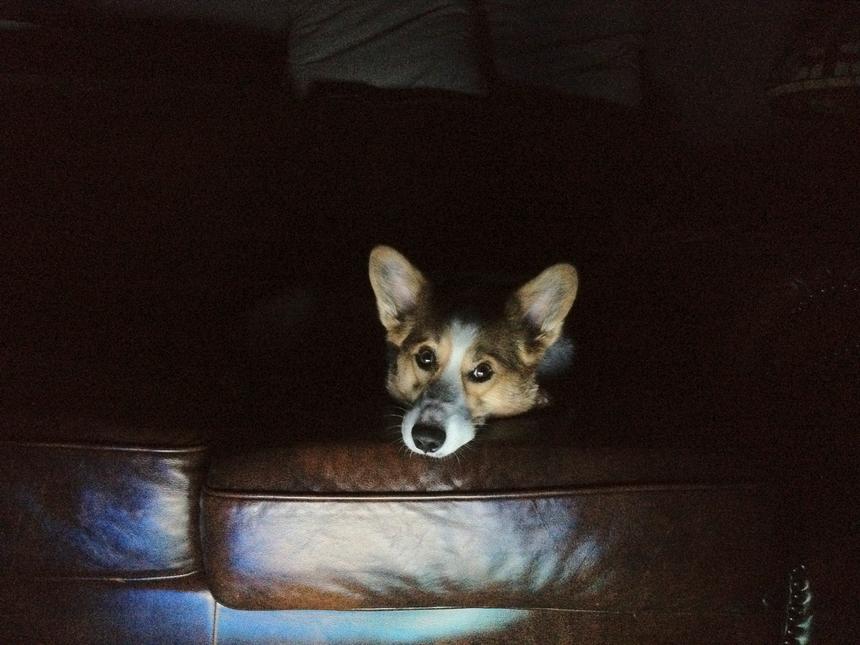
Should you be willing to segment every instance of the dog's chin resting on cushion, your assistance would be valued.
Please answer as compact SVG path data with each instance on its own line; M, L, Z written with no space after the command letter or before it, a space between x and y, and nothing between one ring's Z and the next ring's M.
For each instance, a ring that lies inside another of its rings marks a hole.
M512 292L465 279L433 284L401 254L389 246L375 246L369 257L369 275L390 352L386 386L390 395L405 406L401 424L402 440L411 451L438 459L452 454L474 438L477 430L488 418L517 415L547 404L547 397L539 384L539 378L564 371L572 358L572 344L563 334L563 325L577 294L578 278L575 268L568 264L555 264Z

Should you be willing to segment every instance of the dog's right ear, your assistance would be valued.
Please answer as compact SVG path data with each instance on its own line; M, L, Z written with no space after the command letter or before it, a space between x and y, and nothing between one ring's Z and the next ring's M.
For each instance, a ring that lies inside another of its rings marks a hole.
M399 346L409 333L425 294L427 282L421 272L416 268L401 254L393 248L380 245L371 250L369 261L369 278L375 294L380 321L387 331L388 340Z
M572 306L578 292L578 275L576 270L571 264L556 264L546 270L520 288L508 301L507 310L509 319L524 332L525 342L522 348L522 358L527 363L535 364L542 358L544 353L561 335L564 321Z

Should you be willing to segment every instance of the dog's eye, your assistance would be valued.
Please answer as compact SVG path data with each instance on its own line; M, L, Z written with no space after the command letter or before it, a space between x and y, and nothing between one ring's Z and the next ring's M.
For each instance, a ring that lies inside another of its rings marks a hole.
M415 357L417 365L422 369L426 371L432 371L436 365L436 356L432 349L424 347L419 350Z
M468 376L471 381L479 383L488 381L493 375L492 367L487 362L482 362L471 371Z

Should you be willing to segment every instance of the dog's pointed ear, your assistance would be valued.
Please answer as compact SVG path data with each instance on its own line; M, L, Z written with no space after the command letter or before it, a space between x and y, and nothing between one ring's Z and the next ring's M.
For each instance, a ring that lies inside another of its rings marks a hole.
M525 335L525 342L522 347L523 359L530 363L536 363L544 353L561 335L564 321L572 306L578 292L578 274L573 265L562 263L550 267L516 291L507 304L507 316Z
M421 272L410 263L402 254L389 246L377 246L370 252L369 265L369 278L375 295L380 321L387 331L389 340L398 345L405 339L424 298L428 284Z

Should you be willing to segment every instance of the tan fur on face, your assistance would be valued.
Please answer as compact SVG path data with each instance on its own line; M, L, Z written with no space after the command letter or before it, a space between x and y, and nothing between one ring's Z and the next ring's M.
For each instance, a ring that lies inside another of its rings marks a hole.
M510 416L528 411L544 400L535 378L535 370L524 365L518 369L507 367L496 358L477 348L491 346L499 331L491 328L478 336L458 368L467 406L473 420L480 421L489 417ZM415 340L411 340L400 347L395 362L397 366L389 372L387 386L392 396L406 403L414 402L432 382L439 378L448 366L452 345L450 328L438 331L426 329L419 320L411 335ZM422 369L417 365L416 355L426 347L436 352L438 364L435 371L431 372ZM487 363L493 368L493 376L488 381L480 383L470 380L468 376L473 369L481 363Z
M494 367L494 375L490 380L483 383L475 383L464 378L467 405L473 419L480 420L490 417L503 417L523 413L535 407L543 399L533 373L525 374L499 367ZM483 361L478 360L475 365ZM468 374L469 368L464 372Z
M389 393L398 400L409 403L415 401L427 386L440 373L438 369L434 372L421 369L416 363L416 355L425 347L433 350L441 364L444 357L445 364L450 353L450 337L441 338L436 334L421 334L418 341L412 341L400 347L396 359L396 366L389 371L387 385Z

